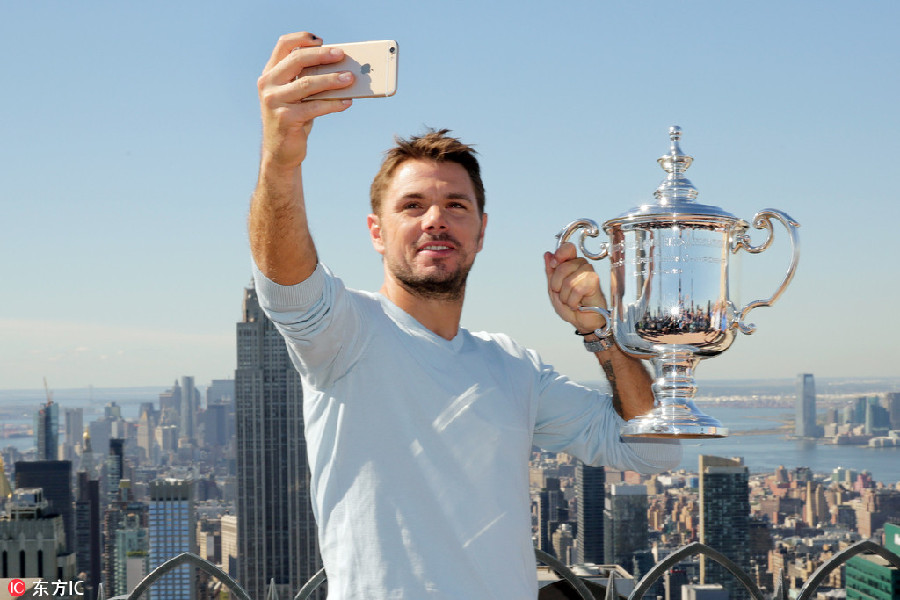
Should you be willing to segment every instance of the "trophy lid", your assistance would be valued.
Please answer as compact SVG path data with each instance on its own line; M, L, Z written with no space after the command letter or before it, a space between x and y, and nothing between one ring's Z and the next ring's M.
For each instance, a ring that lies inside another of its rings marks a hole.
M656 221L675 220L679 217L689 218L695 216L706 220L720 218L724 221L737 221L737 217L718 207L694 202L699 192L684 174L693 162L693 157L683 154L679 144L682 132L679 126L669 127L670 147L669 154L660 157L657 161L667 174L654 193L655 202L636 207L605 223L609 225L623 221L646 220Z

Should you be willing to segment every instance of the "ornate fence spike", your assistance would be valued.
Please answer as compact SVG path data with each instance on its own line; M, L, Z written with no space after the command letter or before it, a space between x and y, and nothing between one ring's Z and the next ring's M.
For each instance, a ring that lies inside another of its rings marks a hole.
M326 574L324 568L322 568L309 580L305 583L295 596L293 600L307 600L312 593L326 580Z
M772 600L789 600L788 588L784 569L782 568L777 572L775 579L775 588L772 596Z
M655 565L641 580L629 596L629 600L639 600L659 578L670 568L685 558L698 554L703 554L716 561L728 570L748 591L755 600L767 600L757 586L739 566L718 551L700 542L694 542L677 550Z
M808 600L816 591L823 580L836 568L854 556L863 552L872 552L882 557L896 567L900 569L900 557L869 540L863 540L843 550L821 565L804 585L798 595L796 600Z
M610 570L607 582L607 586L605 596L605 600L617 600L617 594L615 590L615 583L616 575L614 570Z
M276 584L274 577L270 579L269 584L267 588L266 600L279 600L277 591Z
M725 567L750 593L755 600L789 600L789 588L784 570L779 571L775 579L775 591L770 598L765 597L748 575L732 561L714 549L699 542L695 542L680 548L655 565L638 583L627 600L639 600L668 569L686 558L699 554L705 555ZM191 553L182 553L168 560L153 570L126 596L113 597L108 600L137 600L159 579L172 570L187 563L203 571L218 580L230 590L233 600L251 600L248 594L236 581L214 564ZM832 571L857 554L869 552L879 555L894 566L900 569L900 556L869 540L863 540L843 550L821 565L803 586L796 600L810 600L819 586ZM581 578L576 575L563 563L551 555L535 548L536 559L545 564L574 587L583 600L594 600L594 596ZM326 579L325 569L321 569L300 589L293 600L306 600ZM605 600L616 600L615 584L616 574L611 570L607 582ZM266 600L278 600L278 592L273 578L268 587ZM105 586L102 582L98 587L97 600L107 600Z
M550 567L559 575L571 584L579 594L583 600L594 600L594 596L587 587L583 580L578 577L562 562L553 556L535 547L535 555L536 559Z
M127 600L137 600L159 579L170 571L186 563L191 564L222 582L233 594L234 600L251 600L246 591L226 573L208 561L196 555L189 553L182 553L164 562L148 574L131 592L127 597Z

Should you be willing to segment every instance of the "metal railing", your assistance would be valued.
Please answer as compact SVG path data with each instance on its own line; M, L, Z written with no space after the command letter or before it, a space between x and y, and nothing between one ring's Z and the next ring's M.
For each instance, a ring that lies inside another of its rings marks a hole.
M640 600L644 595L671 567L688 558L702 554L725 567L743 586L755 600L788 600L789 596L784 573L780 571L776 576L776 584L774 592L771 596L764 594L743 569L718 551L704 544L696 542L682 547L654 565L638 583L629 596L627 600ZM170 571L186 564L191 565L217 579L232 592L235 600L252 600L244 589L231 577L217 566L198 556L190 553L182 553L161 564L146 576L128 595L115 596L107 600L137 600L158 580ZM900 570L900 557L868 539L857 543L839 552L823 563L804 584L795 600L810 600L818 588L831 572L854 556L866 552L875 553ZM535 548L536 559L549 567L576 590L583 600L596 600L584 581L563 563L548 553ZM326 580L325 569L320 569L295 595L294 600L307 600ZM616 596L614 589L614 576L611 572L606 589L606 600L613 600ZM97 600L106 600L101 583Z

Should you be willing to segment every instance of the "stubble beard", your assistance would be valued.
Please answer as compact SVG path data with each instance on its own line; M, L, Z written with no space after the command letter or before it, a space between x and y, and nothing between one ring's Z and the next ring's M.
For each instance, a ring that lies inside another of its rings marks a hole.
M458 301L463 299L468 275L473 264L465 264L467 258L463 256L462 264L456 269L452 271L446 269L442 260L437 262L438 271L425 275L419 275L413 272L409 264L403 263L388 262L388 269L405 290L414 295L427 300ZM443 241L445 236L434 236L433 241Z

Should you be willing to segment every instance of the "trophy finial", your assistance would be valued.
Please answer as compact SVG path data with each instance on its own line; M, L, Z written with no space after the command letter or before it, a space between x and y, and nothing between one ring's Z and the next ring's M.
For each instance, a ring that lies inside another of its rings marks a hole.
M659 186L654 194L659 204L664 206L679 202L692 202L699 193L690 181L682 174L692 165L693 157L683 154L679 144L682 133L682 129L678 125L669 127L670 147L670 153L658 158L658 163L668 174L666 178Z
M670 156L678 156L682 155L679 143L681 136L682 130L678 125L669 127L669 135L671 143L670 148Z

